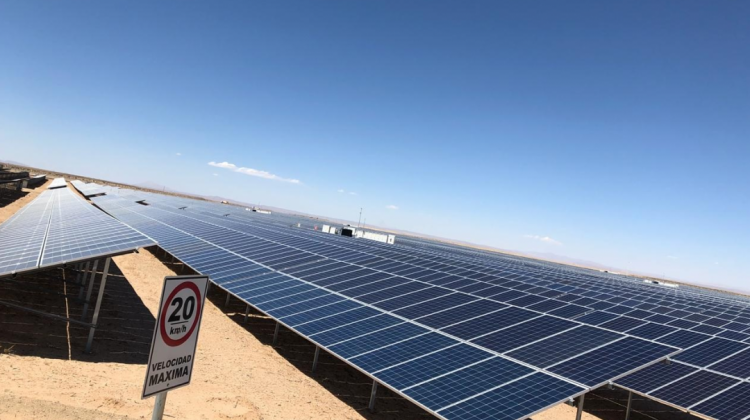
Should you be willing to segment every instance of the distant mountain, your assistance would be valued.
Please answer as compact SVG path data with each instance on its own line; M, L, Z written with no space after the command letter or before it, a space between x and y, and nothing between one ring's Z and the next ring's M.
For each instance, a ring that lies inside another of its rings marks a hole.
M0 160L0 163L8 164L9 165L26 167L29 165L26 165L26 164L11 160L7 160L3 159L4 160Z

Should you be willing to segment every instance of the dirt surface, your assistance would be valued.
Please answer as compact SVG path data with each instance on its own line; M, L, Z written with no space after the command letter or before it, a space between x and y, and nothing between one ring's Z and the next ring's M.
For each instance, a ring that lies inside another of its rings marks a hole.
M0 412L0 419L149 419L154 399L140 399L162 279L167 275L188 273L181 264L165 261L161 251L156 248L114 258L107 281L92 354L83 353L89 329L80 325L52 320L0 305ZM322 351L317 373L310 372L315 347L295 334L282 329L277 346L271 345L275 322L253 311L244 323L245 304L233 298L225 308L226 294L214 287L209 293L198 345L192 385L168 393L166 419L432 419L425 411L382 387L378 391L376 413L366 411L372 382L364 375ZM0 299L74 319L82 319L83 302L77 298L82 289L76 272L69 267L29 275L13 279L0 279ZM584 419L623 420L626 397L624 392L603 390L587 394ZM683 420L691 417L644 399L635 399L633 419ZM575 408L562 404L536 416L533 420L575 419ZM43 189L36 189L0 210L0 223L34 198ZM98 296L102 267L100 263L91 296ZM90 321L92 314L91 307L83 319Z

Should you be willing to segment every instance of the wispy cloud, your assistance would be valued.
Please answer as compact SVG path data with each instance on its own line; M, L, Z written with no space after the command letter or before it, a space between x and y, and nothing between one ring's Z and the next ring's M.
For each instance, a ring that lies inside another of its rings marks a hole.
M179 151L178 153L177 151L176 156L181 156L182 155Z
M213 173L213 176L219 176L219 174L215 173Z
M345 193L345 190L344 189L340 189L336 191L339 193Z
M342 194L347 193L345 194L356 196L357 194L356 192L350 191L347 192L346 190L342 189L338 189L337 192Z
M389 205L385 207L387 208L385 209L392 210L398 210L398 208L400 208L395 205Z
M556 240L548 236L532 235L524 235L525 238L527 238L535 240L554 245L559 245L557 246L563 245L562 242Z
M251 168L243 167L238 167L237 165L227 162L223 162L217 163L212 161L207 164L214 167L226 169L251 176L259 177L261 178L296 184L301 184L301 180L294 179L284 178L266 171Z
M667 255L666 258L674 260L677 260L681 258L678 256L671 255Z
M356 196L358 194L355 192L351 192L351 191L347 193L350 195Z

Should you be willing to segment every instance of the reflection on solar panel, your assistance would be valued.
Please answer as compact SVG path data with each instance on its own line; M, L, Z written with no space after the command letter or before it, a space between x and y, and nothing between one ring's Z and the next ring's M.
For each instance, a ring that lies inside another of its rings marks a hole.
M42 192L39 196L0 226L0 276L72 262L93 259L97 257L113 255L156 244L155 242L128 226L94 208L78 197L63 183L63 187Z

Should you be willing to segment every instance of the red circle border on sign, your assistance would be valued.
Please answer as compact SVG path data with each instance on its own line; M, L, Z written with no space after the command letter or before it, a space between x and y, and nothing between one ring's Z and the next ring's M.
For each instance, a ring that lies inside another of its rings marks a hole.
M161 314L160 333L163 341L170 347L175 347L180 345L187 341L192 334L195 328L198 324L198 320L201 314L201 296L200 291L194 283L190 282L185 282L175 288L169 296L166 302L170 303L177 293L186 288L192 289L196 297L196 317L191 328L184 337L176 340L171 339L167 334L165 322L166 322L167 309L169 308L170 304L166 304L163 309Z

